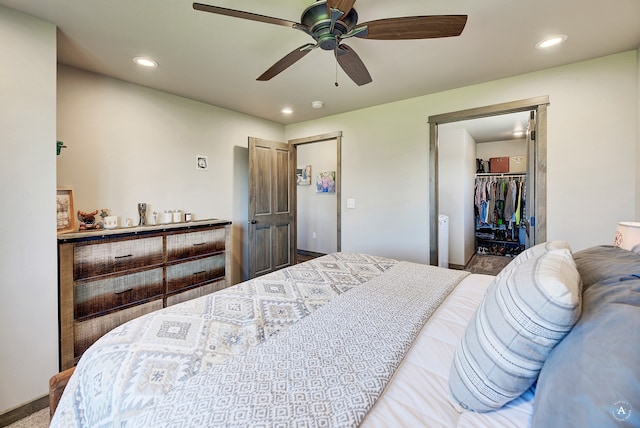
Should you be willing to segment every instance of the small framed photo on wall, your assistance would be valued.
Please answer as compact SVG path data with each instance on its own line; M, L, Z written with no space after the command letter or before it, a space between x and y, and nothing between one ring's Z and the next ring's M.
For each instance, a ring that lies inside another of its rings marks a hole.
M208 157L203 155L196 155L196 168L197 170L206 171L208 168Z
M296 170L297 180L297 185L302 186L311 186L311 165L304 165L302 166L298 166Z
M316 193L335 193L336 185L335 181L336 171L326 171L318 174L316 182Z

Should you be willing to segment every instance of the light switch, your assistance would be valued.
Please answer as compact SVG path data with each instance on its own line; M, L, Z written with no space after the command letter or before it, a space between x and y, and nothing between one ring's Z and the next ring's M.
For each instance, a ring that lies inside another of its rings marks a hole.
M355 207L355 199L351 198L348 198L347 201L347 208L350 209L354 209Z

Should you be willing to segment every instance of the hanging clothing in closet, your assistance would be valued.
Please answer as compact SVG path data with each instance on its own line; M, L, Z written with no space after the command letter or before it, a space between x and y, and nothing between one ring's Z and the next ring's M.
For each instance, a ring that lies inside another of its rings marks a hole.
M523 216L526 204L526 188L524 176L480 176L476 178L475 189L475 195L476 215L479 225L491 225L496 226L504 224L509 228L520 225Z
M477 175L475 185L476 243L476 252L483 254L515 256L524 249L526 239L526 184L524 175Z

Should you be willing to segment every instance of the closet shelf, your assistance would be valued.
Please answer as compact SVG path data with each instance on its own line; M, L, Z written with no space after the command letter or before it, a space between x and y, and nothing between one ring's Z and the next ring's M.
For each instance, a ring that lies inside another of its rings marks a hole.
M510 244L523 245L518 241L520 240L499 240L488 238L475 237L479 241L494 243L506 244Z

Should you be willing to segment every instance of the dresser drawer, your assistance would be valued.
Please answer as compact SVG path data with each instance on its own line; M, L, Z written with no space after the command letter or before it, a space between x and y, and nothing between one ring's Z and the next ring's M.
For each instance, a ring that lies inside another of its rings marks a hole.
M169 234L166 238L166 245L167 261L173 261L217 252L224 251L225 247L225 228L219 228L200 231L195 231L183 233Z
M220 290L225 288L225 280L223 279L198 287L189 289L185 291L174 294L167 297L166 305L169 306L174 305L179 303L197 298Z
M116 277L78 283L74 287L74 319L83 318L157 296L162 296L164 292L163 281L163 268L154 269Z
M169 293L177 290L219 278L224 277L225 273L225 253L196 260L167 266L166 271L167 292Z
M88 347L112 329L130 320L168 306L212 293L230 285L229 274L230 255L228 251L230 222L201 220L179 225L160 225L102 232L81 232L58 235L58 252L60 369L65 370L75 365Z
M74 279L80 279L112 273L120 272L125 270L160 264L164 262L162 235L148 238L131 239L95 244L77 245L74 249Z
M74 323L74 360L77 361L86 349L103 335L121 324L145 314L155 311L163 307L163 300L159 299L148 303L136 306L99 317Z

